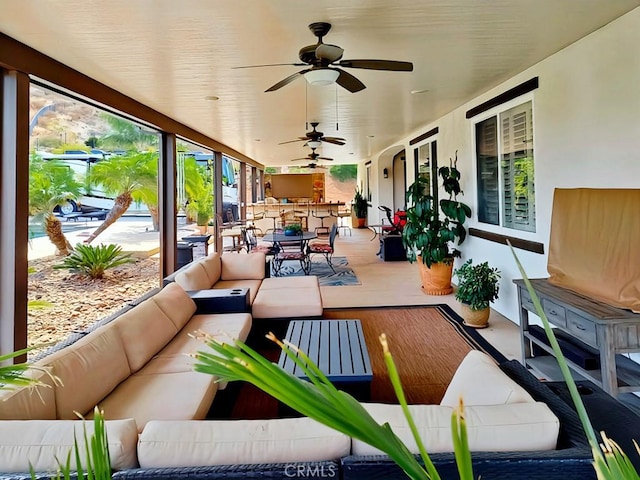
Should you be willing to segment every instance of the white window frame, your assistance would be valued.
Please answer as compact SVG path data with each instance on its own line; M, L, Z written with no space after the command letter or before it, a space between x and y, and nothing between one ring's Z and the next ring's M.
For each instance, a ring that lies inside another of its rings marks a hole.
M476 206L478 203L478 197L480 186L477 180L478 165L476 129L476 125L492 117L497 117L499 144L498 189L499 197L499 225L479 221L479 212L477 208L473 212L474 221L484 229L498 233L508 234L513 235L515 231L519 237L528 237L535 238L538 228L538 222L537 213L535 217L534 228L530 230L519 229L504 225L504 190L502 178L502 170L501 163L502 151L501 147L502 143L501 135L500 114L529 102L531 103L531 113L533 133L534 171L534 185L537 184L536 180L538 169L536 166L536 156L537 148L536 143L537 131L535 117L535 103L533 91L499 105L476 116L471 119L470 131L472 150L474 180L473 185L475 189L474 196ZM533 196L534 206L534 211L537 211L539 189L535 188Z

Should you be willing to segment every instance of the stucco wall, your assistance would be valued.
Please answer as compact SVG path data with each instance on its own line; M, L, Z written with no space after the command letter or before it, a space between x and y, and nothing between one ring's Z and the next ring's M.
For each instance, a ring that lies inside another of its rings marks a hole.
M462 174L462 184L465 194L461 199L471 206L475 215L467 225L543 243L547 252L554 187L640 188L640 7L471 101L430 125L426 125L404 141L408 159L413 159L413 148L408 145L409 139L438 126L438 165L443 165L458 150L458 166ZM535 76L539 77L539 88L532 93L533 104L536 206L536 233L528 233L477 223L476 212L475 161L473 157L473 121L464 118L467 110ZM511 280L520 277L508 247L470 236L462 247L463 260L488 261L502 271L500 299L493 305L495 309L514 321L518 319L517 296ZM518 250L518 254L530 277L547 277L547 256ZM414 178L413 161L407 163L407 183ZM381 176L383 167L374 160L374 171Z

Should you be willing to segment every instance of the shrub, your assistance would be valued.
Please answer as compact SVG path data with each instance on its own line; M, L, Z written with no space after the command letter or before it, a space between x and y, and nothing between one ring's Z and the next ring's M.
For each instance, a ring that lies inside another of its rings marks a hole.
M102 244L97 246L78 244L75 250L58 265L53 266L57 269L68 269L74 272L86 274L95 279L102 278L106 270L123 264L136 262L130 253L123 254L120 246L113 244L106 245Z

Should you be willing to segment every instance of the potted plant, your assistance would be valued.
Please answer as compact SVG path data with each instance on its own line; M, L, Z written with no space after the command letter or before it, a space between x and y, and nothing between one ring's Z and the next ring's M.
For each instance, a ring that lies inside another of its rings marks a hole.
M487 261L473 266L471 258L459 268L455 270L458 281L458 288L455 294L456 299L462 303L461 314L466 325L476 328L484 328L488 326L488 322L490 311L489 304L498 298L500 273L497 268L491 268Z
M456 169L457 157L456 151L456 161L450 160L450 165L441 167L438 171L438 176L442 179L443 187L449 198L438 201L434 196L427 194L429 185L427 178L419 177L406 191L406 222L402 231L402 238L407 254L408 260L412 263L417 260L425 293L432 295L444 295L452 293L451 280L454 258L460 257L460 251L453 247L452 243L456 241L458 246L467 238L464 223L471 215L470 207L457 200L457 196L463 193L460 187L460 172Z
M301 224L299 223L293 223L286 225L284 228L284 234L287 236L294 236L301 235L303 230Z
M357 228L364 228L368 212L368 208L370 205L367 199L363 194L359 187L356 187L355 191L355 195L353 201L353 209L358 220Z

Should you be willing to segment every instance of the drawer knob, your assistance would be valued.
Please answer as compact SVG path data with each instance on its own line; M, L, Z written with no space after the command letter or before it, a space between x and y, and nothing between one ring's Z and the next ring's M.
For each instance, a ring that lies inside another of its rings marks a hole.
M557 312L556 311L552 309L552 310L549 311L549 314L555 316L557 315Z
M575 326L578 330L585 331L586 329L585 327L579 324L576 324Z

